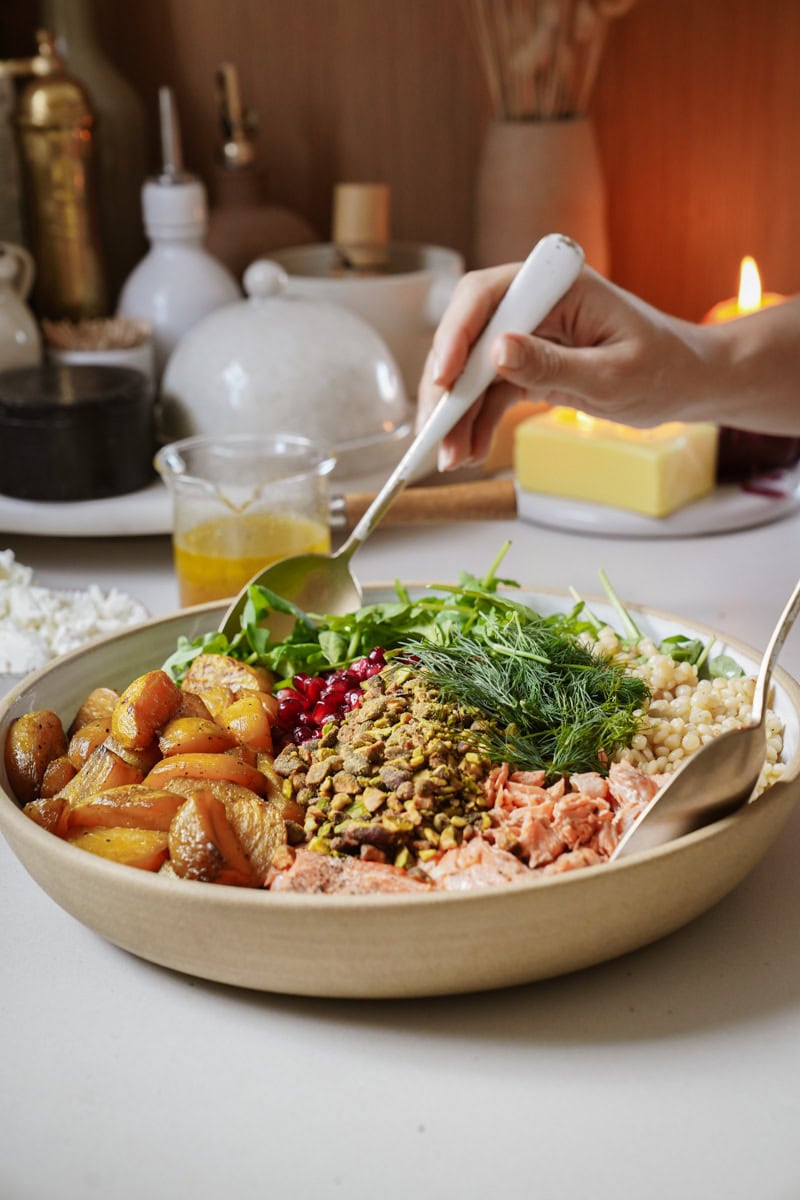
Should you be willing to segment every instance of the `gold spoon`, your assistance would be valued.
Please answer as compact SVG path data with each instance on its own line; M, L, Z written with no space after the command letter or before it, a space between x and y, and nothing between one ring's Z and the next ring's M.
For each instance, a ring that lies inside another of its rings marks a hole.
M707 743L680 767L639 816L617 845L610 857L611 861L657 846L729 815L749 799L757 782L766 757L766 715L770 680L780 652L800 609L800 581L798 581L775 627L762 660L756 684L750 725L727 731Z

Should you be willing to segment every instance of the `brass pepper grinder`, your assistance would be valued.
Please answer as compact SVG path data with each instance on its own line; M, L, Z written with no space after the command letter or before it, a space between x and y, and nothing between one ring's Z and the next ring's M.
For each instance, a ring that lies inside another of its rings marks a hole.
M0 62L0 73L17 77L33 77L21 87L13 119L20 153L28 239L37 270L32 306L40 317L75 320L104 315L107 310L105 274L102 256L95 179L95 120L88 94L81 84L69 75L55 50L53 34L43 29L37 33L38 53L34 58Z

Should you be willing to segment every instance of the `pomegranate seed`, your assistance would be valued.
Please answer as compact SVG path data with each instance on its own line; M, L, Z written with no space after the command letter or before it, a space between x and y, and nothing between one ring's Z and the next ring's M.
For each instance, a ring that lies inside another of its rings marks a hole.
M278 708L278 719L281 724L289 724L295 722L304 710L302 698L298 697L296 699L289 698L279 701Z

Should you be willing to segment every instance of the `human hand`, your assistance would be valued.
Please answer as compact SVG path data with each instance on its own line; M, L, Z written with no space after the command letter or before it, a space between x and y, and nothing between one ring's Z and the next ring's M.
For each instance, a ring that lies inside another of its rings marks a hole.
M486 390L443 442L439 454L440 471L485 458L504 409L519 399L528 398L577 408L589 414L633 425L647 426L684 416L687 396L696 392L704 374L704 346L698 327L663 313L585 267L574 285L532 335L508 334L498 337L491 352L498 379ZM444 390L452 386L465 364L468 353L505 293L520 264L510 264L466 274L459 283L436 332L419 391L418 425L425 421Z

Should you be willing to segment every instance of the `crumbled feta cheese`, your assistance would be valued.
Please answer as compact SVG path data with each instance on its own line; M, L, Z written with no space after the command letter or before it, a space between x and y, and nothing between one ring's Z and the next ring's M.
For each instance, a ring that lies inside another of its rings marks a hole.
M23 674L43 666L51 659L102 635L113 632L146 619L147 611L140 603L116 589L105 593L95 584L82 591L55 590L33 584L33 568L17 563L12 550L2 550L0 554L0 673Z

